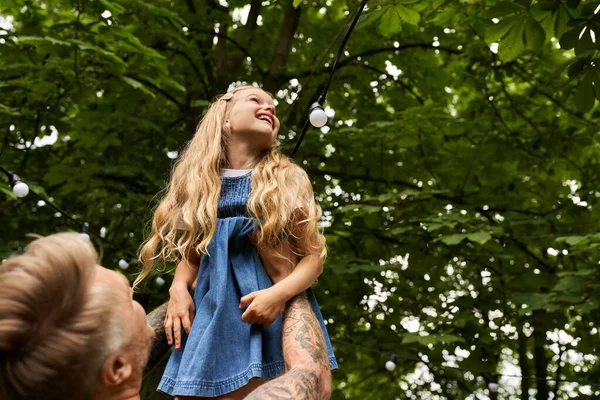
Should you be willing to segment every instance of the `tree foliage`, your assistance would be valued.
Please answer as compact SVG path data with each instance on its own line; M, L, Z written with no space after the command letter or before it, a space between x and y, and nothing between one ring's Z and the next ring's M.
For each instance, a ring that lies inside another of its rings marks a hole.
M598 398L599 389L563 380L599 381L598 334L600 270L598 266L600 177L598 40L600 1L548 0L499 2L490 0L371 0L348 44L326 100L331 118L327 128L310 130L296 160L309 172L323 209L330 257L316 289L341 366L334 375L334 398L529 398ZM312 104L325 84L338 44L359 4L343 0L251 0L249 4L238 0L120 0L26 1L0 0L0 162L76 219L105 234L105 241L95 240L103 252L103 264L114 268L119 258L136 251L176 153L191 136L197 120L213 96L236 82L257 82L276 95L282 124L281 147L289 152ZM77 227L32 196L17 201L4 180L2 192L0 251L5 258L26 244L26 233L46 234ZM139 295L149 309L167 299L167 286L156 285L153 277ZM486 387L494 372L540 378L534 379L502 378L500 393L489 393ZM383 368L389 352L399 355L393 373ZM159 273L168 281L170 270ZM124 272L133 277L134 265Z

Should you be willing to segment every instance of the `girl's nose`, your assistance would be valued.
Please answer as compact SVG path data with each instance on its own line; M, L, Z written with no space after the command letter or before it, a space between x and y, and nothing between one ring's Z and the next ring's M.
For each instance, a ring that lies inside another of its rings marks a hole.
M275 107L276 106L268 104L263 108L272 114L275 114Z

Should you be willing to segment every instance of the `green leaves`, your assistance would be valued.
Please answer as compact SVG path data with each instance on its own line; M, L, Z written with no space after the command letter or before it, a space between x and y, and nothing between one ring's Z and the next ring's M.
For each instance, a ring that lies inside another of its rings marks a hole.
M327 269L337 275L355 274L359 272L366 272L381 271L382 267L374 263L371 263L367 260L341 260L341 261L329 263L327 265Z
M466 239L472 242L484 245L488 241L492 239L492 237L489 233L482 231L466 234L455 234L443 237L438 240L448 245L457 245Z
M553 305L551 300L552 298L550 294L546 293L519 293L512 297L511 301L519 305L524 305L525 307L519 307L519 313L523 315L535 310L541 310L552 311L558 308L556 305Z
M589 111L593 106L595 102L595 94L594 85L597 80L597 75L594 71L590 70L585 75L576 91L574 99L578 109L583 112Z
M396 7L391 7L386 11L384 12L380 19L378 29L380 33L384 36L389 38L402 31L402 24L398 13Z
M462 242L463 240L467 238L467 234L456 234L452 235L446 236L440 239L442 242L448 245L456 245Z
M517 58L526 49L538 52L542 49L546 36L544 29L540 23L528 9L518 4L512 3L501 3L490 11L490 16L503 17L497 24L490 25L486 31L485 36L486 43L490 44L494 42L499 42L499 49L498 53L501 60L506 61L511 61Z
M536 20L529 14L526 21L524 35L524 41L527 48L534 51L539 51L542 47L545 40L545 33L540 23Z
M590 251L595 251L595 249L600 243L600 234L596 233L595 234L583 235L577 235L559 238L555 241L560 244L565 243L571 246L571 251L583 252Z
M190 103L190 107L206 107L210 105L212 103L208 100L200 99L196 99L198 100L195 100Z
M417 11L408 5L415 2L412 1L398 1L396 4L392 4L385 7L380 11L382 15L381 16L378 31L384 36L389 38L401 32L403 22L413 25L417 25L420 21L421 17L418 11ZM377 18L375 14L372 17Z
M585 323L598 320L600 299L600 240L595 234L600 217L598 112L593 105L598 95L597 51L589 31L599 17L572 1L499 2L490 10L489 2L434 0L379 0L369 4L346 48L327 96L327 105L336 112L325 130L310 129L295 161L307 170L324 213L321 220L329 250L323 274L314 287L331 337L413 357L420 352L434 362L462 347L472 354L456 363L460 367L493 372L495 353L512 363L513 357L501 349L517 349L518 324L549 331L565 330L578 339L578 352L596 354L600 343ZM201 114L216 93L223 93L233 81L263 84L275 95L281 126L279 138L284 154L291 150L310 104L330 69L333 39L344 29L353 7L342 1L313 6L296 0L297 11L276 2L262 7L256 24L240 23L238 2L167 1L104 0L84 3L85 13L78 16L70 2L46 4L30 1L26 13L12 1L3 6L2 14L14 16L14 32L8 30L0 47L0 114L2 162L29 183L38 183L71 215L90 222L94 231L106 227L107 238L119 248L103 245L103 264L114 268L124 251L134 254L145 237L157 193L164 186L175 157L192 136ZM414 363L398 359L396 371L389 375L376 352L336 344L336 353L345 365L335 378L336 398L397 398L399 385L414 369ZM44 234L75 227L32 199L16 200L4 180L0 187L6 206L1 209L0 253L13 254L29 232ZM449 398L466 398L482 391L462 374L447 375L442 383L435 374L436 384L444 384ZM168 298L167 288L149 283L138 296L149 309ZM413 395L419 398L442 396L415 379ZM566 379L578 380L573 365L567 359L561 370ZM57 133L56 143L37 147L53 126ZM300 21L287 37L286 12ZM529 316L533 313L549 314L541 326ZM490 43L499 43L499 56L489 51ZM555 357L549 357L548 371L556 370ZM535 355L532 339L527 341L527 353ZM284 38L290 51L279 45Z
M525 25L527 20L527 16L520 16L515 19L506 35L502 37L499 43L498 54L501 60L506 62L511 61L518 57L525 49L524 39Z
M520 14L526 11L526 8L522 5L516 2L508 1L504 1L498 3L492 7L486 13L487 18L494 18L494 17L498 18L503 17L514 14Z
M420 14L416 11L400 3L396 4L396 9L398 14L402 19L408 23L413 25L417 25L419 23L420 19Z
M18 110L18 108L13 107L9 107L3 104L0 104L0 113L1 113L13 116L20 116L21 114Z
M480 232L471 233L467 235L467 239L475 243L484 244L488 241L492 239L492 237L489 233L482 231L478 231Z
M439 334L421 335L417 333L408 333L403 336L402 340L402 344L419 344L425 346L430 345L459 343L464 342L464 339L458 336L450 334Z
M561 36L559 42L562 49L568 50L573 49L577 44L582 30L579 26L578 28L572 29Z
M518 21L524 17L521 15L516 15L518 16L513 16L502 19L498 23L490 25L486 31L484 36L486 43L490 44L498 41L507 35L512 28L516 25Z
M140 82L130 77L124 76L122 76L121 79L134 88L140 90L144 93L154 98L155 94L144 85Z
M46 45L48 44L53 45L57 45L66 46L70 47L73 44L69 41L61 40L47 36L43 37L35 36L20 36L16 38L17 42L25 44L38 45Z

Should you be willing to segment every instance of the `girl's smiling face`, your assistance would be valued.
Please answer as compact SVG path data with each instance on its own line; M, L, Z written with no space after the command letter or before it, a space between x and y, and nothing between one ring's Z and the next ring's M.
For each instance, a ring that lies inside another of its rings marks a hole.
M245 137L245 139L260 151L268 149L275 143L280 127L280 123L276 115L276 111L273 99L268 93L258 88L250 88L235 93L233 99L233 104L229 112L229 116L226 122L230 130L232 136Z

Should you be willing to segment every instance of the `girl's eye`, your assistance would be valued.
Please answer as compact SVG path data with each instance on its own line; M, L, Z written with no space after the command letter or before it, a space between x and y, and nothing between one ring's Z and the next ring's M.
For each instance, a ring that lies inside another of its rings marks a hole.
M255 102L258 103L259 103L259 102L258 98L254 97L253 97L251 98L250 99L250 100Z

